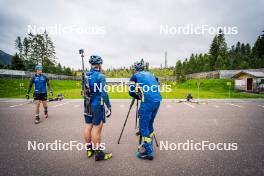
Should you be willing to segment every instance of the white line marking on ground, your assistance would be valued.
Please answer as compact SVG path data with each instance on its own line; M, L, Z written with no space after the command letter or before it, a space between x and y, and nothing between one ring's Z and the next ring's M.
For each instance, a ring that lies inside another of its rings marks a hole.
M264 106L262 105L257 105L260 107L264 108Z
M12 108L15 107L22 106L28 103L21 103L21 104L9 106Z
M237 107L242 108L244 107L242 106L231 103L224 103L226 104Z
M81 105L74 105L75 108L79 107Z
M185 102L184 103L184 104L192 108L194 108L196 107L190 104Z
M219 108L219 106L217 105L212 105L216 108Z
M216 126L218 126L218 123L216 119L213 120Z
M58 104L54 106L51 107L55 108L61 106L62 106L68 103L69 102L65 102L65 103Z
M167 105L167 108L171 108L171 105Z
M125 108L124 107L123 103L122 105L120 105L121 108Z

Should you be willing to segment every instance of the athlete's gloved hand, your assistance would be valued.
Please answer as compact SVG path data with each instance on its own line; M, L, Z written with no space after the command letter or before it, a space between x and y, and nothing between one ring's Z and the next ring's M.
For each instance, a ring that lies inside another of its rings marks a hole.
M26 99L29 99L30 98L28 93L27 95L26 93Z
M106 111L106 116L108 119L111 115L111 106L107 108Z

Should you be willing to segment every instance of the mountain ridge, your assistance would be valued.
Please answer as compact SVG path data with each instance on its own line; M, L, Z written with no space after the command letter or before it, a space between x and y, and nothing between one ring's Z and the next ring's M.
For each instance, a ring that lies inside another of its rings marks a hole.
M12 59L13 56L1 50L0 51L0 64L5 65L11 65Z

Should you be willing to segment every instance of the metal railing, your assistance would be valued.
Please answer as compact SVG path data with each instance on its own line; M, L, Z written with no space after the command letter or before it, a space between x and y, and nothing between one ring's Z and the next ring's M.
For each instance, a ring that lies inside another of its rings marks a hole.
M32 77L35 73L34 72L24 71L14 70L4 69L0 69L0 78L11 79L28 79ZM75 76L59 75L47 73L44 73L45 75L49 77L49 79L60 80L81 80L81 77Z

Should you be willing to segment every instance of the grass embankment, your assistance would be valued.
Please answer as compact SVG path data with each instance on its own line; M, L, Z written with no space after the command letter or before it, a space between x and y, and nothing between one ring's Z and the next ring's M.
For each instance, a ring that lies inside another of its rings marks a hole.
M185 98L188 93L192 94L194 98L210 98L229 98L229 87L226 82L231 82L232 84L231 89L230 98L264 98L264 95L258 94L241 93L234 91L233 80L225 79L209 79L207 80L189 80L182 83L175 83L168 81L167 84L171 85L172 91L167 93L162 92L162 97L170 99L179 98ZM29 84L29 80L12 79L0 79L0 98L25 98L26 91ZM52 87L54 91L54 96L61 92L65 98L81 98L81 86L80 81L64 80L51 80L50 82ZM127 92L120 93L116 91L109 93L110 98L121 99L125 99L130 98ZM200 81L200 88L198 94L198 85ZM25 86L20 88L21 83ZM165 85L165 82L160 83ZM116 86L114 89L117 90ZM31 93L34 91L32 89Z

